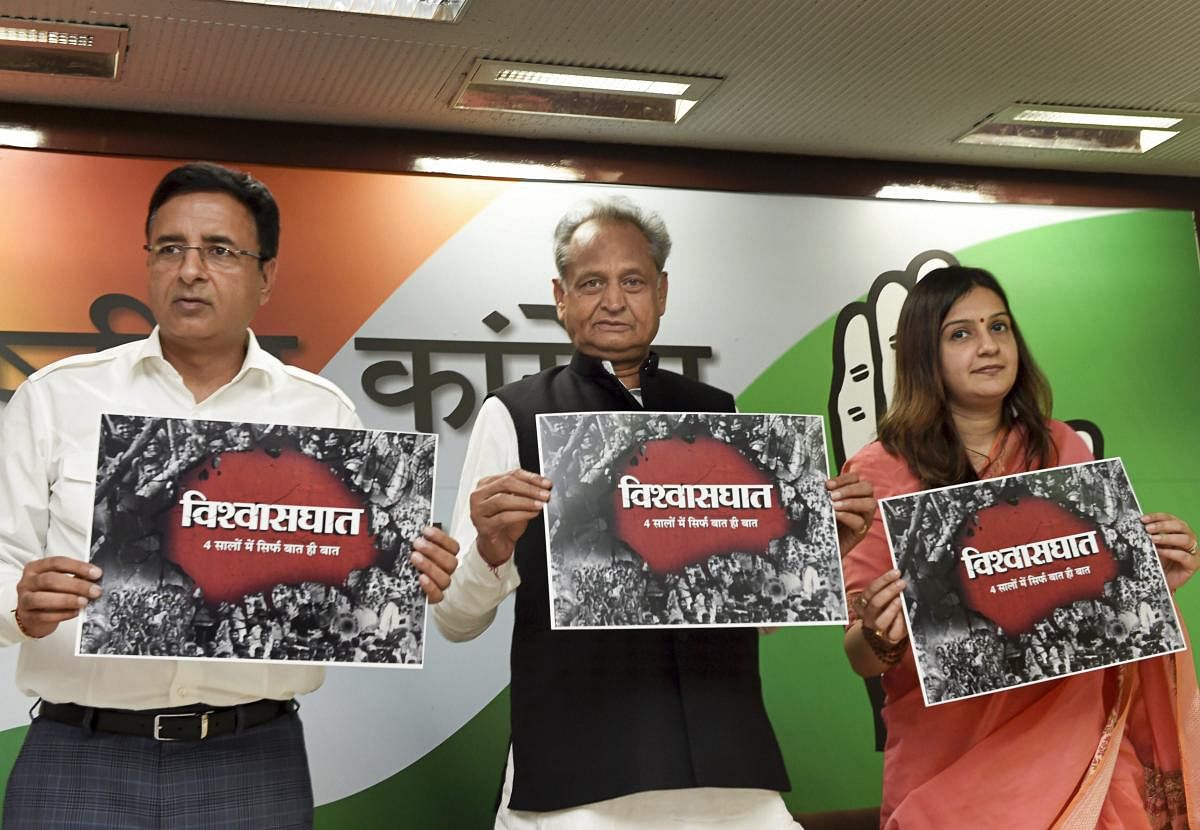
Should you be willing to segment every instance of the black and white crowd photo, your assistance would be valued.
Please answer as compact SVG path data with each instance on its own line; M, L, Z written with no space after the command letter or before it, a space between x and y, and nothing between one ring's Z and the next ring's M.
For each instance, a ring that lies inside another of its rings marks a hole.
M847 619L833 510L825 483L828 476L824 427L819 417L769 414L609 412L537 416L542 473L554 483L545 518L554 628L641 628L829 624Z
M1108 459L933 490L882 500L882 511L895 563L905 581L904 606L927 706L1183 650L1185 646L1171 596L1153 543L1140 519L1142 513L1121 459Z
M427 602L410 561L411 542L430 521L437 437L424 434L104 414L101 423L90 559L103 569L102 596L87 606L78 649L80 654L421 666Z

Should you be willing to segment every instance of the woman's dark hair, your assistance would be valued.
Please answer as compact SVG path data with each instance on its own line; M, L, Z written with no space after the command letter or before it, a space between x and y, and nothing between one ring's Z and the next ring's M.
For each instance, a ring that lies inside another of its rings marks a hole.
M244 206L253 217L256 227L261 264L277 257L280 231L280 219L278 207L268 187L250 175L208 162L195 162L172 169L159 183L151 197L147 214L145 231L148 238L151 222L162 205L173 198L191 193L212 192L228 194Z
M1020 431L1025 447L1025 464L1029 469L1056 464L1056 454L1047 422L1052 409L1052 394L1047 380L1034 361L1009 306L1005 292L993 275L983 269L952 266L933 270L916 284L904 302L897 325L895 387L892 400L878 427L878 438L886 449L904 459L926 487L940 487L976 479L976 475L952 419L946 390L942 379L940 350L941 326L952 306L976 286L995 292L1009 313L1019 361L1016 379L1002 406L1001 427Z

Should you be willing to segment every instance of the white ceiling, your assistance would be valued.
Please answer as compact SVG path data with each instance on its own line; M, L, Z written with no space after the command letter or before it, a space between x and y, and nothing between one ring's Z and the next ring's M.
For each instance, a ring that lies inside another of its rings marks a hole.
M1143 157L954 145L952 140L984 117L1017 101L1200 112L1200 5L1193 0L577 0L470 0L460 23L444 24L206 0L0 0L0 15L129 26L130 48L124 74L116 83L0 72L0 118L4 101L262 119L830 156L1200 176L1200 135L1178 137ZM714 94L677 126L451 110L447 103L477 57L725 78Z

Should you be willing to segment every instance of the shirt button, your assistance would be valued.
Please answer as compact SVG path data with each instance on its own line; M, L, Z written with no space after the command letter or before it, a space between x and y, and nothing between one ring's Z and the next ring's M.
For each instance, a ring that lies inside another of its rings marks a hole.
M188 693L188 688L180 686L176 688L175 693L177 697L186 697Z

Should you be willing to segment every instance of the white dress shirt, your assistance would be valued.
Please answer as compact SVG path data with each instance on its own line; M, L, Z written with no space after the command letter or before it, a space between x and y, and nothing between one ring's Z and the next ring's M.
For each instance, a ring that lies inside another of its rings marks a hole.
M23 693L50 701L123 709L156 709L199 703L227 706L263 698L284 699L316 689L325 677L321 667L141 658L75 657L79 619L61 624L50 636L35 640L23 636L15 623L16 586L28 561L59 554L85 560L91 523L101 413L274 423L327 427L362 428L352 403L337 387L320 377L283 363L261 349L251 332L244 364L233 379L198 404L175 369L163 358L157 327L147 339L100 352L67 358L35 372L19 388L0 415L0 645L20 644L16 682Z
M509 752L501 803L495 822L496 830L682 830L699 827L705 830L795 830L797 826L778 792L757 789L705 788L647 791L553 812L533 812L508 809L515 767ZM432 606L436 624L447 640L462 641L476 637L491 625L498 605L519 586L521 580L513 558L492 569L478 552L474 525L470 517L470 494L481 477L503 473L520 466L516 430L507 407L493 396L483 403L470 436L450 532L460 544L459 565L442 602Z

